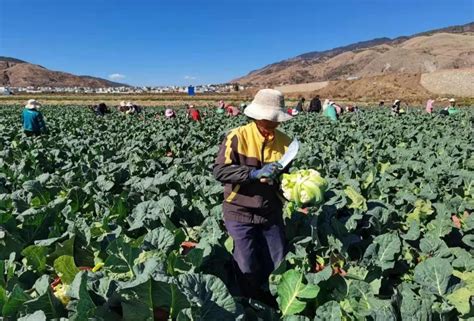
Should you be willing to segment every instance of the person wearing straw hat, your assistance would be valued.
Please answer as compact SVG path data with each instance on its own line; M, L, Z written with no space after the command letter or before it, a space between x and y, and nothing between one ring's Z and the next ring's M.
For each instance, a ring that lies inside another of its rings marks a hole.
M24 132L27 136L38 136L47 131L44 119L42 114L39 110L41 104L34 99L29 99L22 112L22 120Z
M448 115L453 115L458 113L459 111L456 107L456 100L453 98L452 97L449 101L449 106L448 106L441 111L440 114L443 115L447 116Z
M132 115L137 113L137 110L134 104L133 105L130 101L128 102L127 102L125 106L127 109L126 114L130 114Z
M238 267L237 272L242 295L269 302L271 296L266 292L262 290L262 286L268 281L268 277L284 258L286 247L282 214L282 199L279 194L278 184L274 183L283 170L278 162L286 151L291 141L287 135L276 129L280 123L290 120L292 116L287 113L284 104L284 97L281 92L271 89L262 89L256 95L254 99L244 112L251 120L248 124L231 130L226 136L221 144L215 162L213 171L214 177L224 185L224 197L223 208L224 222L227 230L234 242L233 258Z
M127 111L126 102L127 101L121 101L119 105L118 107L117 105L117 110L120 112L125 112Z

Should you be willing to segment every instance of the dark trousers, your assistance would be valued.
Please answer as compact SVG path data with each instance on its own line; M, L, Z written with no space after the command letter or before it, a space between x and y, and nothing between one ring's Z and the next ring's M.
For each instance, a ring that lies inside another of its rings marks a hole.
M27 137L38 136L40 136L41 133L39 132L34 132L25 130L24 132Z
M239 269L238 278L240 289L243 296L258 299L262 299L262 292L261 288L268 280L269 275L282 261L286 253L286 247L283 222L270 225L262 224L244 223L225 220L225 226L234 243L233 257Z

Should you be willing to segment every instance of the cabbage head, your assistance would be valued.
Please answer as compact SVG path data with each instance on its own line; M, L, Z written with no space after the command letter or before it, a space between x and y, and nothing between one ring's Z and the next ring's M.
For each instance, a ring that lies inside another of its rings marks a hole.
M289 201L294 202L297 206L310 205L318 205L324 201L324 193L326 192L328 184L326 180L322 177L318 171L311 169L306 169L304 170L299 170L290 174L283 174L281 184L284 197Z

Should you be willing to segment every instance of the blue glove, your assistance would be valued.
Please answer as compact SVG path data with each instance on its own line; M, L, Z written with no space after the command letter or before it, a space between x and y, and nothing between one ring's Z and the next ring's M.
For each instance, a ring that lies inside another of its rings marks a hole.
M277 176L283 168L282 167L278 162L274 162L276 163L271 163L266 165L260 169L253 169L250 173L249 177L253 180L257 180L263 178L273 178Z

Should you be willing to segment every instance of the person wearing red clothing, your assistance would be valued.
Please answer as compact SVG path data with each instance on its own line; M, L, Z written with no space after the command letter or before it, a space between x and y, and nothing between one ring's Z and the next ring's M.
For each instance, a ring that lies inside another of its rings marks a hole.
M201 120L201 116L199 110L198 110L193 106L195 105L190 105L188 106L187 107L187 113L188 117L192 119L194 121L199 121Z
M227 105L226 108L227 114L231 116L238 116L240 114L240 110L236 107L231 105Z

